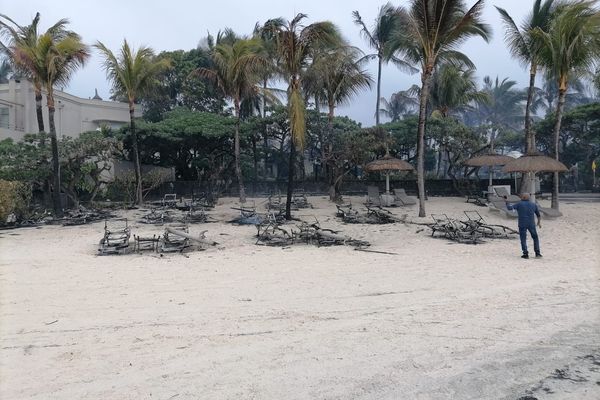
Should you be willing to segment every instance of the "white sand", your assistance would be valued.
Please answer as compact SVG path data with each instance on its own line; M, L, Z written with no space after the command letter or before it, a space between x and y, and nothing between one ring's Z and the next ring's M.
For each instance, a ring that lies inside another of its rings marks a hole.
M450 243L443 239L431 239L415 225L341 225L334 218L335 207L322 198L310 198L318 208L296 214L317 215L323 227L341 228L347 235L372 241L372 250L395 252L398 256L358 252L348 247L321 248L301 246L286 249L254 246L255 228L218 223L191 226L192 233L208 229L208 237L221 243L221 249L160 257L153 254L99 257L95 252L104 224L4 231L0 235L0 399L31 399L516 399L529 393L539 399L600 399L600 203L562 204L563 219L542 221L541 240L544 259L521 260L518 240L498 240L475 246ZM459 218L463 210L476 209L489 221L516 227L516 222L459 200L433 198L428 201L428 213L443 212ZM226 199L210 214L222 220L233 218L232 199ZM133 232L161 232L162 228L133 223ZM569 379L553 379L554 370L561 368ZM416 206L408 212L416 221Z

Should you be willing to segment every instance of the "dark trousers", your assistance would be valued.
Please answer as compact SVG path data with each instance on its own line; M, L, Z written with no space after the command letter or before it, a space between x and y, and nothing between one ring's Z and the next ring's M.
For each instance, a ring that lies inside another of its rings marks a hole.
M540 253L539 239L535 225L529 225L531 226L519 227L519 232L522 250L523 254L528 254L527 241L527 231L529 231L534 242L534 250L536 254Z

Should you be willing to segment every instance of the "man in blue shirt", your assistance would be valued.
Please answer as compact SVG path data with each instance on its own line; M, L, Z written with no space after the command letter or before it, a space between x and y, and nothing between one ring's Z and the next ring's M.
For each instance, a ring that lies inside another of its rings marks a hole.
M538 208L536 204L530 201L530 197L529 194L521 194L521 202L511 204L507 201L507 208L510 210L516 210L518 214L518 223L521 245L523 254L521 257L525 259L529 258L527 246L527 231L529 231L534 242L534 250L537 259L542 257L540 250L539 241L535 223L535 216L537 216L537 226L541 228L541 216Z

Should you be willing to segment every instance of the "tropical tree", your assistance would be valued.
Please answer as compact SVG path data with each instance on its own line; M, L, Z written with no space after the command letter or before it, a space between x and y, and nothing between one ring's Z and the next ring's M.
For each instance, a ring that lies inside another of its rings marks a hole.
M302 78L314 48L319 47L333 46L341 42L338 30L334 24L328 21L314 23L309 25L301 24L307 15L299 13L290 21L279 19L270 20L265 23L265 28L275 40L278 54L279 67L283 75L288 82L288 111L291 135L286 208L286 218L291 220L291 203L293 190L296 148L301 151L304 149L306 128L305 111L306 107L302 92Z
M541 41L534 31L539 30L547 32L554 12L554 6L555 0L535 0L532 10L526 17L522 23L520 28L504 8L496 7L502 18L505 28L505 41L513 57L523 64L529 66L530 80L527 95L527 100L525 108L525 120L526 152L534 152L536 148L535 139L535 133L531 128L531 114L534 97L536 76L541 60L541 50L542 46Z
M418 104L418 100L413 90L399 91L391 95L389 100L382 98L381 101L383 105L379 112L391 120L391 122L398 122L406 116L412 114L417 108Z
M557 10L557 14L552 20L547 32L538 28L534 31L534 35L542 42L541 57L542 64L556 81L558 86L558 99L555 116L556 120L554 128L554 159L559 160L559 150L560 131L566 96L571 80L590 71L600 56L600 13L596 7L596 0L592 1L580 1L562 6ZM558 194L559 190L559 175L555 172L554 177L552 197L552 208L559 209L559 204Z
M483 101L478 101L476 111L479 121L486 129L489 133L490 139L489 143L490 151L494 151L495 140L501 132L516 131L522 126L523 112L522 104L526 97L523 91L515 89L517 82L506 78L501 80L497 77L493 79L487 75L483 81L484 83L482 91L488 97Z
M44 66L42 80L45 84L49 121L49 132L51 143L53 166L54 206L55 215L62 217L62 208L60 196L60 176L59 157L57 135L55 124L55 108L54 87L57 85L66 86L76 70L84 65L90 55L88 46L83 43L79 35L72 33L62 38L58 39L51 34L47 33L39 37L39 46L41 58Z
M484 1L479 0L468 10L462 0L411 0L408 8L398 8L399 28L395 30L390 45L395 55L413 65L420 65L421 73L421 86L419 102L419 114L417 156L417 178L419 198L419 217L425 217L425 182L424 178L425 130L428 103L431 81L434 71L440 61L455 59L461 60L466 66L473 67L471 61L463 54L456 50L459 45L472 36L479 36L485 40L489 40L490 28L482 22L481 15L483 11Z
M380 8L371 31L366 25L358 11L353 11L354 22L359 26L361 35L367 40L368 44L375 52L367 55L369 59L377 59L378 66L377 79L376 107L375 112L376 126L379 126L380 121L381 84L382 64L391 60L399 67L411 72L417 71L407 63L393 56L389 50L389 45L392 39L394 31L399 28L398 23L398 16L395 8L391 3L387 3Z
M9 59L3 59L0 63L0 84L4 84L9 82L10 77L14 74L9 61L7 60Z
M328 137L333 133L333 124L335 113L335 108L340 105L346 104L363 89L370 88L373 79L363 67L366 61L359 50L353 47L343 46L330 51L319 53L308 69L306 82L310 84L311 90L321 95L316 96L317 102L322 101L328 110ZM322 141L322 163L328 163L333 153L333 144L330 140ZM330 200L334 201L340 197L336 191L335 178L334 174L330 173ZM332 173L334 168L329 168Z
M44 56L46 52L44 45L40 40L41 34L37 31L41 15L37 12L30 25L21 26L6 15L0 14L0 39L7 39L0 42L0 48L8 57L14 67L14 71L31 81L33 86L36 106L36 114L39 132L45 132L43 116L42 91L45 84L43 80L46 70ZM61 19L45 31L45 38L52 38L52 42L58 42L72 35L75 39L79 38L75 33L66 29L68 19Z
M488 100L488 94L478 89L475 77L475 69L471 68L455 63L441 63L434 73L431 84L430 95L430 105L432 112L432 116L446 118L454 114L463 112L472 108L472 103L486 103Z
M246 200L240 157L240 135L241 107L243 102L248 103L261 92L258 84L262 78L259 72L263 66L268 65L269 61L261 55L261 43L258 38L252 39L238 39L232 42L226 41L214 46L212 57L215 65L214 69L201 68L195 72L202 76L213 80L220 89L225 97L233 102L236 121L234 140L235 170L239 188L239 199L243 204Z
M142 204L143 200L141 165L139 150L139 139L135 127L134 113L136 103L156 85L156 77L170 65L167 59L156 60L153 49L143 46L136 50L130 47L126 39L122 46L117 55L116 55L101 42L97 42L94 47L100 51L103 58L103 67L112 85L113 93L126 98L129 105L130 123L130 134L133 139L133 147L136 184L136 204Z

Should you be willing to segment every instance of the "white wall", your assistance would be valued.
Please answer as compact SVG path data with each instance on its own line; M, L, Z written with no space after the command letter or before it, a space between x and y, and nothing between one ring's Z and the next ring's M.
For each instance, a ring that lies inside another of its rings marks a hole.
M95 130L104 125L117 129L129 122L129 112L127 103L80 98L55 89L55 124L58 137L69 136L76 137L82 132ZM0 85L0 108L8 109L8 123L4 122L0 128L0 140L9 137L19 141L26 133L36 133L38 129L33 85L24 79L19 82L12 80L8 83ZM42 99L45 129L49 130L47 103L45 94ZM141 116L141 110L136 110L136 117Z

